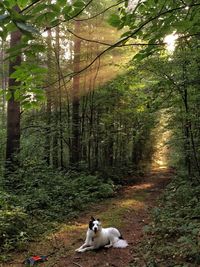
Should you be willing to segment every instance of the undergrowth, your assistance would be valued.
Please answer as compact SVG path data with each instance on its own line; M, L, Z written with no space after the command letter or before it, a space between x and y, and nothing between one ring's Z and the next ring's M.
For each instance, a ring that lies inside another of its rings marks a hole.
M140 249L141 249L140 254L141 255L140 259L147 267L159 267L161 266L170 267L174 266L179 267L200 266L200 190L200 185L195 185L186 178L179 175L168 185L167 189L161 199L159 206L153 209L152 214L152 223L145 227L146 238ZM138 266L142 266L136 262L130 267Z
M68 218L76 217L80 211L84 210L85 207L91 203L99 202L99 200L113 196L115 187L113 183L110 179L101 177L97 175L91 175L83 172L67 171L69 172L57 171L42 165L27 164L8 177L4 183L4 190L2 189L0 193L0 260L7 260L9 252L16 250L24 250L29 241L42 237L47 231L51 231L57 227L59 223Z

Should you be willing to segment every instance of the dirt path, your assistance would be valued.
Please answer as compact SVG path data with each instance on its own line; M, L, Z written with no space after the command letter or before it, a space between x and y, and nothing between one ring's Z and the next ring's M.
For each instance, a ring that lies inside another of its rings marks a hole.
M58 267L104 267L108 266L119 267L128 267L130 263L139 260L137 252L137 245L141 242L143 235L143 228L149 221L149 214L152 207L156 205L158 197L161 193L173 175L173 174L169 169L154 169L150 174L145 177L144 181L139 184L125 187L116 197L95 205L77 219L71 222L68 222L61 227L60 231L50 236L42 242L38 244L33 244L27 253L18 257L21 261L29 255L39 254L45 255L54 251L54 255L50 256L47 263L40 264L40 266L49 267L53 266ZM84 241L88 223L91 216L100 218L104 227L113 226L118 228L128 242L129 243L129 247L125 249L118 249L114 248L104 249L82 253L75 253L74 250L80 246ZM2 267L8 266L17 267L22 265L15 263L2 265Z

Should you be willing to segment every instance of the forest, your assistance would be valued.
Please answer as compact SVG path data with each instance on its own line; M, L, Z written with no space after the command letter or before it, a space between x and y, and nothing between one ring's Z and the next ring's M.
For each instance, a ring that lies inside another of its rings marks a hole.
M166 179L162 191L157 183L156 189L141 191L134 191L136 202L144 202L150 212L148 223L140 227L143 233L133 254L130 241L129 248L130 260L111 264L102 262L98 265L75 263L71 265L60 262L56 265L44 266L77 266L158 267L181 267L200 266L200 77L200 0L28 0L2 0L0 4L0 171L0 266L20 266L11 264L16 255L23 258L36 253L31 246L58 232L63 227L69 231L74 228L69 223L78 221L81 216L97 216L89 212L92 207L98 207L99 203L115 203L121 193L126 200L130 193L124 193L134 185L143 184L153 179ZM128 219L123 219L124 214L128 212L134 217L134 207L116 206L116 211L102 217L108 222L121 227L128 224ZM75 250L73 245L80 235L76 233L75 240L71 240L71 251ZM104 204L104 214L110 213L109 204ZM64 252L58 249L59 257L63 256ZM137 232L132 224L132 232ZM160 190L159 194L152 191ZM88 258L91 252L86 252Z

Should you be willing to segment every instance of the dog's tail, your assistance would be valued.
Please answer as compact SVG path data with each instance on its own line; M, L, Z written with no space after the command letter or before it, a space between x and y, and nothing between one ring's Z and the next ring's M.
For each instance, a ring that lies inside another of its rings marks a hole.
M126 248L128 245L127 241L122 238L119 238L113 245L113 247L118 248Z

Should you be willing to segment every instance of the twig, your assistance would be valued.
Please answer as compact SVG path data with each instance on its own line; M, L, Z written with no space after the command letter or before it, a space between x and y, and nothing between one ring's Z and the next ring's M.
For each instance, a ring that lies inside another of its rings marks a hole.
M81 14L92 2L94 0L89 0L89 1L79 12L72 16L73 17L68 16L68 19L62 20L64 21L60 21L53 26L49 27L46 27L43 32L44 32L46 31L54 28L61 24L61 23L71 21L69 20L74 20L74 18L75 18Z
M79 267L83 267L81 265L75 262L73 262L73 264Z
M41 1L44 1L42 0L35 0L37 1L33 1L31 4L27 6L23 9L18 12L21 13L22 13L30 8L34 5Z

